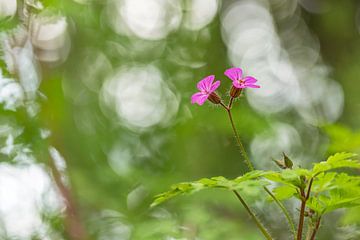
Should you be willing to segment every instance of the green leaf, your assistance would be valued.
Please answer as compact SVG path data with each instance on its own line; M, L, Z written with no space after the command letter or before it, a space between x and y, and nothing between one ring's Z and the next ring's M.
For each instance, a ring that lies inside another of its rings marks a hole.
M342 125L329 125L324 128L328 135L330 136L331 140L329 148L330 153L331 152L344 151L352 151L357 152L360 148L360 131L354 131L354 130Z
M311 176L310 171L306 169L303 169L300 168L296 169L287 169L280 172L272 172L270 171L266 173L268 174L264 174L264 177L272 181L296 187L300 187L304 184L303 183L301 179L303 177L307 177Z
M307 205L308 207L321 214L327 213L334 210L341 208L348 208L360 205L360 176L351 176L345 173L322 173L318 175L318 177L313 184L313 190L312 194L316 197L312 197L308 200Z
M317 176L313 182L312 188L312 192L314 193L318 193L323 192L332 188L333 188L333 181L337 174L338 173L332 172L328 172L330 173L322 173Z
M169 191L156 195L154 200L151 205L152 207L162 203L179 195L187 194L191 194L204 189L217 188L221 188L226 189L231 191L236 190L240 190L244 193L248 195L257 195L262 188L268 184L268 181L259 179L258 178L268 173L264 171L255 170L237 178L232 180L226 178L221 176L209 178L203 178L197 181L174 184Z
M277 187L273 190L275 197L279 200L284 200L289 199L294 196L297 192L295 187L287 185L283 185L278 187Z
M331 156L325 161L323 161L319 163L314 164L314 166L312 172L313 176L315 176L320 173L323 172L340 168L360 168L360 162L357 160L350 159L356 156L356 154L343 152L341 153L335 153L337 154Z
M309 208L322 215L323 214L342 208L348 208L355 207L360 205L360 196L348 198L345 198L341 197L335 198L332 196L330 197L322 196L318 198L313 198L313 197L308 200L307 205Z

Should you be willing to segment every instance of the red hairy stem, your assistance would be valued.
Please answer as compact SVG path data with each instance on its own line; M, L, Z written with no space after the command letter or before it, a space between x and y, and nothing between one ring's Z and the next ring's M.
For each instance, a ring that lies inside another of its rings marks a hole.
M301 240L302 239L302 235L304 222L305 213L306 203L310 196L312 184L313 182L313 178L311 178L309 184L306 194L304 190L305 189L300 189L301 204L299 220L297 236L297 240Z
M297 235L297 240L301 240L302 239L302 235L304 220L305 211L306 203L306 197L304 191L305 190L301 190L301 206L299 220Z
M315 236L319 228L321 220L321 216L317 219L315 227L312 233L310 240L314 240L315 238Z

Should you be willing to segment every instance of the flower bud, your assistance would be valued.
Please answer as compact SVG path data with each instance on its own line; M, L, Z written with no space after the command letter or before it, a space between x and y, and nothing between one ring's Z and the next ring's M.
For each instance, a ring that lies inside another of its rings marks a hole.
M230 95L232 98L236 98L241 94L242 90L242 88L237 88L233 86L232 86L230 91Z
M213 92L209 95L208 99L209 101L215 104L219 104L221 102L221 98L214 92Z

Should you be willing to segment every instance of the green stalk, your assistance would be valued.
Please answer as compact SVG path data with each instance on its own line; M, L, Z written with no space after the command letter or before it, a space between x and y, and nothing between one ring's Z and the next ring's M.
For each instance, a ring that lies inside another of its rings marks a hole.
M255 169L249 158L245 149L241 141L232 117L231 108L233 100L231 97L229 106L224 105L222 102L220 103L222 107L224 107L228 114L228 115L232 128L234 134L240 150L243 157L250 171L252 171ZM282 211L286 218L293 234L294 239L296 239L296 234L295 225L289 213L285 207L271 192L267 187L264 187L265 190L275 202Z
M267 240L272 240L272 238L268 231L266 229L262 224L255 214L254 214L250 208L246 203L244 200L236 190L232 191L234 192L238 199L244 207L255 222L257 226L263 234Z
M233 131L235 135L236 140L239 147L242 155L244 158L245 162L247 165L250 171L253 171L254 169L254 168L250 160L242 143L235 127L235 125L233 121L231 110L230 108L227 108L228 117L229 117Z
M296 239L295 234L296 236L296 230L295 225L289 213L285 207L272 193L267 187L264 187L264 189L275 202L282 211L286 218L293 234L294 239Z

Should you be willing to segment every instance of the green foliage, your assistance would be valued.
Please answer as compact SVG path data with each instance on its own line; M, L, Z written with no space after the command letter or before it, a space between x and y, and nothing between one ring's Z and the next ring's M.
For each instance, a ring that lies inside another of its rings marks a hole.
M326 174L322 174L314 183L313 191L314 197L309 198L308 207L317 212L323 214L335 210L339 208L347 208L357 206L360 204L360 176L350 176L344 173L328 173Z
M343 152L341 153L335 153L337 154L331 156L325 161L318 163L314 164L314 166L312 172L313 176L315 176L320 173L323 172L340 168L360 168L360 162L356 160L351 159L351 158L356 156L356 154Z
M279 200L283 200L288 199L294 196L297 192L295 187L288 185L284 185L277 187L273 190L274 192L275 197Z
M309 208L321 215L340 208L348 208L360 205L360 176L352 176L345 173L329 172L340 168L360 168L360 161L352 159L356 154L343 152L337 153L331 156L325 161L315 164L311 170L299 168L293 169L287 169L280 171L253 171L246 174L235 179L231 180L221 176L210 178L204 178L197 181L180 183L172 186L171 190L156 196L152 206L155 206L163 202L182 194L191 194L204 189L215 188L221 188L229 190L239 190L243 193L257 196L260 192L261 187L265 186L271 182L280 184L272 190L277 200L286 200L295 197L301 199L300 191L306 191L310 186L311 181L311 194L307 202Z
M329 125L324 128L325 132L330 136L331 142L329 147L329 151L331 152L346 151L351 151L355 152L360 150L360 132L358 131L354 131L347 127L340 125Z
M320 214L328 213L339 208L347 208L357 206L360 204L360 176L351 176L345 173L327 172L341 168L360 168L360 164L358 160L351 159L356 155L351 153L337 153L331 156L325 161L314 164L313 170L299 169L287 169L281 172L274 172L264 176L270 180L281 184L273 190L276 197L280 200L284 200L292 198L294 196L300 198L299 194L296 193L302 189L306 190L309 186L310 179L313 179L311 190L312 197L310 197L307 203L308 207Z
M257 194L259 189L264 186L268 184L268 182L264 180L258 180L259 177L263 176L267 173L264 171L255 170L237 178L232 180L226 178L221 176L209 178L203 178L197 181L179 183L171 186L171 190L156 196L154 201L150 206L155 206L179 195L186 194L191 194L205 189L218 188L226 189L231 191L235 190L239 190L247 194Z

